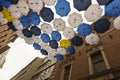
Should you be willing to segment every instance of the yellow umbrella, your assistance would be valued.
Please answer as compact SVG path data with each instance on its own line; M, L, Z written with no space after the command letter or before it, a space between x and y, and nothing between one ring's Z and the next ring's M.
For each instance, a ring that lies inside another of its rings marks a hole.
M64 39L60 41L60 46L63 48L67 48L72 45L70 40L69 40Z

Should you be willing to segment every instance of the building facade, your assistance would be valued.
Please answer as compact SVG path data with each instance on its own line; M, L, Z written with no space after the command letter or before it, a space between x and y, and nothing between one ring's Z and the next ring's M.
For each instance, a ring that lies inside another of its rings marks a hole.
M120 31L113 28L112 18L111 20L110 18L111 23L111 27L108 31L103 34L99 34L100 40L98 44L94 45L89 45L85 43L80 47L76 47L76 53L73 55L66 55L65 60L62 61L55 65L60 67L54 68L53 73L51 76L50 80L120 80L120 47Z

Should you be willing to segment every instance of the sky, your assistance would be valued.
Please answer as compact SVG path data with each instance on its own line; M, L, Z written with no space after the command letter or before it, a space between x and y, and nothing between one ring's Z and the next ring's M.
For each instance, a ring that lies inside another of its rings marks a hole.
M40 52L40 51L35 50L32 45L30 45L26 44L24 40L20 38L17 38L14 43L10 43L9 46L11 47L6 57L6 61L5 64L4 64L2 69L0 69L0 80L9 80L15 75L28 64L37 57L43 58L44 57ZM83 14L84 16L84 12L79 12L75 9L73 7L72 0L67 0L70 2L71 8L71 12L68 14L74 13L72 12L77 12L81 14L83 19L83 23L89 23L84 19ZM54 17L56 18L60 18L58 15L57 16L54 8L54 5L53 7L49 7L53 10L54 14L55 12ZM66 21L67 23L67 17L63 17L62 19ZM91 2L96 4L97 3L96 0L92 0L93 1ZM68 26L69 26L68 23L65 24ZM50 24L52 25L52 21Z

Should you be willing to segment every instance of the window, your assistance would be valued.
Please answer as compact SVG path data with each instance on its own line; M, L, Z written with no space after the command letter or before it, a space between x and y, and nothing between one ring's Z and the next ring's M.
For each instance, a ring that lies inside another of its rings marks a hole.
M71 67L71 63L69 66L68 64L65 68L64 73L64 80L69 80L70 71Z
M91 55L92 63L93 63L94 73L96 73L106 70L106 68L103 57L102 56L101 51L100 50L96 52Z

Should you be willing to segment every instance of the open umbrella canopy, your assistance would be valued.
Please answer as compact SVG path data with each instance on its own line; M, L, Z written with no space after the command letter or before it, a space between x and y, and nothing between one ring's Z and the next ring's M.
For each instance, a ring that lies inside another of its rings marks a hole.
M53 30L51 25L47 23L43 23L42 25L41 23L41 29L44 33L49 34L53 31L51 30Z
M32 35L32 40L33 38L34 43L40 44L41 42L41 40L39 36Z
M60 16L63 17L63 16L67 16L71 9L70 10L70 5L68 1L64 0L58 0L55 6L56 13Z
M36 36L40 36L41 32L40 28L39 28L36 26L32 26L30 29L31 32Z
M23 27L29 28L30 26L30 20L28 16L24 16L24 14L20 19L21 24L22 22Z
M40 19L39 15L35 12L30 12L29 15L30 22L34 25L39 25L40 21Z
M60 42L60 46L63 48L67 48L72 45L70 40L64 39L63 38Z
M28 45L32 45L34 42L31 36L30 38L24 36L25 43L30 44Z
M53 23L54 28L59 31L63 31L65 29L66 25L64 20L60 18L55 18L54 22Z
M47 22L51 22L54 18L54 14L52 10L49 8L45 7L40 11L40 15L43 20Z
M41 0L48 6L53 6L55 4L56 0Z
M114 24L113 22L115 28L118 30L120 30L120 16L119 16L114 20Z
M92 1L90 0L73 0L74 7L79 11L82 11L87 9L90 5Z
M45 49L41 49L40 52L44 55L48 55L48 53Z
M41 47L38 43L34 43L33 45L34 49L39 50L41 49Z
M101 5L106 5L112 1L113 0L97 0L98 4Z
M90 25L85 23L82 23L84 24L79 25L77 29L78 34L82 36L85 36L89 35L92 31L92 29Z
M15 16L13 17L17 19L20 18L22 16L16 5L11 5L8 9L11 13L12 16Z
M77 36L76 36L72 38L71 41L74 46L81 46L83 43L83 41L81 37Z
M99 19L99 20L95 22L93 28L94 26L94 30L98 33L103 33L107 31L108 29L109 31L110 25L111 23L106 19Z
M57 60L63 60L64 59L63 55L59 54L56 54L55 57Z
M56 49L54 49L49 46L50 47L46 50L48 51L50 55L55 56L56 54Z
M32 32L31 31L27 29L23 29L22 32L23 33L25 37L30 38L32 37Z
M16 19L13 21L13 25L14 25L16 29L21 30L23 29L23 27L21 23L18 19Z
M101 7L100 6L96 4L91 4L93 5L90 5L88 9L85 11L84 16L88 22L94 22L101 18L102 14L102 10L103 11Z
M42 48L43 49L48 50L50 46L46 43L42 42L40 44Z
M76 33L75 33L74 29L70 28L71 27L66 27L63 32L64 37L70 39L74 37Z
M81 24L83 20L81 14L75 12L71 14L70 14L68 18L68 20L70 27L76 28L77 27Z
M120 15L120 0L114 0L106 6L105 7L105 15L111 17L116 17Z
M86 38L85 39L87 43L93 45L93 44L97 44L100 39L99 38L97 34L95 34L91 33L90 35L86 36Z
M61 39L61 34L57 31L52 31L51 36L53 40L60 41Z
M12 22L8 22L7 24L9 28L13 30L14 31L16 31L17 30L13 24Z
M18 4L16 4L18 9L22 15L28 15L29 11L30 10L28 5L26 1L22 0L19 0Z
M3 25L7 23L8 22L7 19L5 19L3 14L0 12L0 19L1 25Z
M75 54L75 50L74 46L69 46L67 49L70 55L71 54Z
M60 47L58 48L57 49L56 53L59 54L65 55L66 53L66 49Z
M13 4L17 4L19 1L20 0L8 0Z
M31 10L33 10L35 12L39 13L42 8L43 8L43 4L42 0L28 0L29 8L30 6Z
M41 39L43 42L48 43L50 40L50 38L48 34L44 33L42 34L41 35Z
M50 40L49 45L51 48L56 49L58 48L58 44L56 40Z
M17 30L16 33L18 37L23 38L25 37L23 33L22 34L22 30Z
M7 8L11 5L13 4L8 0L1 0L0 3L0 5L6 8Z

